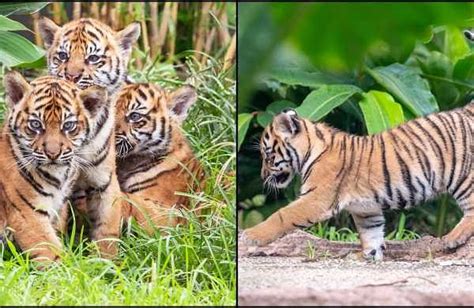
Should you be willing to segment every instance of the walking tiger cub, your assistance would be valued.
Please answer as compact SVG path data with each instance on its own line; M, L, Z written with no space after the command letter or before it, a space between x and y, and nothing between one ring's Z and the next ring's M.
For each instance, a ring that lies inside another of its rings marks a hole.
M159 226L176 226L181 220L175 212L184 209L189 210L189 197L179 195L175 192L196 192L200 191L204 175L201 165L194 155L186 139L182 134L180 126L187 116L188 109L197 99L196 91L192 87L186 86L181 88L170 94L152 83L126 85L121 91L117 101L116 128L117 173L121 188L130 202L124 202L122 212L124 218L134 217L140 225L149 232L153 232L153 225Z
M276 116L273 121L264 131L260 141L261 151L263 157L262 176L266 183L278 188L285 188L296 174L301 175L302 183L300 197L271 216L265 221L243 232L244 241L251 244L264 245L297 227L307 227L333 216L343 209L348 210L352 215L360 236L364 257L382 260L384 245L384 210L404 208L433 198L442 193L450 193L457 201L465 215L452 231L444 237L447 247L454 248L466 242L474 233L473 153L474 149L474 101L465 107L412 120L394 129L372 136L355 136L337 130L322 123L315 123L299 117L294 110L286 110Z
M8 115L0 139L0 147L2 154L0 158L0 186L2 226L12 229L13 237L15 241L23 251L29 251L34 260L56 260L62 244L56 234L55 229L61 229L61 219L64 206L83 165L77 155L88 138L98 115L107 106L106 91L98 87L92 87L82 91L72 83L50 76L40 77L29 84L19 73L9 72L4 77L4 82Z

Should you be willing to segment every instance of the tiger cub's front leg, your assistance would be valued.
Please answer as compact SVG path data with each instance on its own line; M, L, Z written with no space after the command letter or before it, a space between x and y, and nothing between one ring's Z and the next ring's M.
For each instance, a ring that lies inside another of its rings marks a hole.
M382 260L383 256L383 250L385 249L384 238L384 228L385 220L381 210L373 213L367 213L361 214L352 213L353 218L358 231L362 247L362 254L365 259L378 261Z
M273 214L265 221L255 226L244 231L242 235L243 241L250 245L263 246L273 241L287 233L297 228L308 227L316 223L330 218L332 215L330 208L331 203L322 198L318 198L316 194L310 194L301 197Z
M115 171L111 171L108 181L99 186L86 190L87 196L87 204L88 214L91 224L91 239L97 242L101 255L106 258L112 259L117 255L118 249L118 244L117 240L119 237L121 221L121 212L120 201L121 193Z
M59 239L48 215L42 212L36 211L29 207L24 207L20 210L11 205L7 205L8 215L8 224L12 231L14 240L23 251L27 251L33 260L40 261L56 261L59 259L59 255L62 245Z

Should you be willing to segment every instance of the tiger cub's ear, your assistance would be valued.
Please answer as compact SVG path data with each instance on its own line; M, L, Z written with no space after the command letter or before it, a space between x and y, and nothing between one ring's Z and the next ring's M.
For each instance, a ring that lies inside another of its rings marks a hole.
M292 109L286 109L282 111L282 112L275 116L274 121L276 127L279 131L293 135L298 133L300 130L300 123L296 111Z
M197 93L194 87L188 85L180 88L175 91L171 94L171 98L168 104L168 108L171 112L172 116L176 118L180 124L186 119L188 111L191 105L195 103L197 99Z
M45 48L49 48L52 44L54 40L54 37L56 33L60 28L60 26L56 25L53 21L44 16L40 18L39 25L39 30L42 38L44 42Z
M7 104L9 108L12 108L22 100L22 99L31 88L31 87L21 74L15 71L10 71L5 74L3 82L5 90L5 99Z
M100 110L107 106L108 102L108 95L106 89L102 87L96 86L92 86L87 88L79 93L79 96L85 109L94 117L98 114Z
M133 44L137 41L139 37L141 32L140 23L138 22L133 22L133 23L129 25L122 30L116 33L116 38L118 42L122 52L122 55L128 58L130 55L132 48Z

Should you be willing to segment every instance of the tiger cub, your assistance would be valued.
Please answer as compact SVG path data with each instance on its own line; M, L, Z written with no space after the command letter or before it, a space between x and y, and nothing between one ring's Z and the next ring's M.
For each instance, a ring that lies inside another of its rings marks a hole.
M82 89L95 85L104 86L108 91L109 100L108 107L100 116L99 122L92 130L90 137L79 155L87 165L82 171L74 189L73 202L87 208L87 215L91 224L90 232L93 240L98 240L99 248L105 257L114 257L117 252L117 242L112 240L119 237L121 219L118 199L121 195L120 188L116 176L114 136L115 116L115 103L117 94L124 82L133 43L137 41L140 34L140 28L138 23L133 23L121 31L116 32L106 25L94 19L84 18L72 21L60 27L50 20L44 17L40 21L40 30L47 49L47 55L48 67L50 74L72 81ZM106 237L113 241L105 241Z
M83 18L69 22L61 27L46 17L41 17L39 28L47 51L47 59L49 74L75 82L81 89L94 85L105 87L109 92L109 96L112 100L126 81L127 69L133 44L137 41L140 34L140 26L138 22L134 22L122 30L117 32L112 30L109 26L97 20L90 18Z
M19 73L11 71L4 76L4 84L8 109L8 115L0 139L0 148L2 152L0 159L0 211L2 227L12 229L14 240L23 251L29 251L34 260L57 260L61 243L55 232L68 197L79 174L82 162L77 156L87 139L96 117L106 105L106 91L98 87L92 87L86 90L80 90L73 83L50 76L40 77L29 84Z
M433 198L442 193L450 193L457 201L465 216L452 231L444 237L448 248L454 248L466 242L474 233L473 153L474 149L474 101L465 107L416 119L388 131L371 136L355 136L337 130L322 123L315 123L299 117L294 110L286 110L276 116L263 133L260 143L263 160L261 174L266 183L277 188L286 188L296 173L302 177L302 184L299 198L270 216L266 221L244 231L243 239L250 244L265 245L291 230L300 227L307 227L333 216L344 209L351 213L359 233L364 257L380 261L384 247L384 220L383 211L391 209L402 209Z
M176 226L180 221L173 211L189 208L189 198L176 194L176 192L200 191L203 178L203 172L199 162L194 155L186 139L182 134L180 126L187 116L188 109L197 99L196 91L190 86L183 87L170 94L157 86L145 83L128 85L123 88L117 100L116 127L117 174L121 188L131 203L125 202L123 206L123 214L124 218L134 217L139 224L149 232L153 232L153 224L157 226Z

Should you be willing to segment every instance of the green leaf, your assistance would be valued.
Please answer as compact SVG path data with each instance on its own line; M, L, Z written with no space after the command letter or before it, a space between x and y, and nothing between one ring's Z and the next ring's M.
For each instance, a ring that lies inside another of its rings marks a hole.
M454 67L453 74L453 78L458 80L462 80L472 84L474 84L474 54L470 54L463 58L458 60L455 65Z
M18 2L5 2L0 4L0 15L3 15L7 16L11 14L15 14L19 15L24 14L31 14L37 12L50 3L48 2L24 2L26 3Z
M335 108L339 106L345 102L356 93L360 93L362 92L358 87L350 85L325 85L309 94L298 108L296 108L298 115L315 121L319 120L325 116Z
M1 63L8 67L16 66L21 64L34 62L38 60L45 55L45 51L36 46L22 36L15 33L4 31L0 31L0 63Z
M37 60L32 62L28 62L22 63L12 67L19 68L38 69L41 69L46 68L47 64L46 58L47 57L43 56Z
M276 69L272 69L270 72L266 73L264 77L276 80L282 83L290 85L298 85L310 87L314 88L319 87L325 84L333 84L344 83L344 81L325 73L319 72L307 72L300 69L288 68L278 68Z
M252 227L256 225L264 220L264 215L259 212L255 210L251 210L246 216L245 214L244 222L244 226L242 227L247 228Z
M387 130L404 122L404 116L402 108L400 104L396 103L391 95L385 92L373 90L363 94L363 98L359 103L363 113L367 130L369 134L375 134Z
M366 68L369 74L404 106L417 116L423 116L438 111L439 108L435 98L431 92L427 81L421 78L419 70L397 63L396 63L389 66L372 69Z
M452 26L445 26L445 34L444 53L454 62L468 54L470 50L469 46L461 30L456 27Z
M431 91L436 98L441 109L449 109L453 107L450 105L454 103L458 100L460 93L456 86L453 83L444 81L447 79L452 81L453 65L451 59L441 52L436 51L432 51L423 56L418 56L417 59L421 69L425 75L435 76L443 78L443 80L428 79L430 85Z
M266 199L266 195L262 194L257 194L259 195L255 195L252 199L252 204L258 207L259 206L263 206L265 203Z
M247 113L243 113L238 115L238 149L239 151L240 147L244 140L246 134L249 127L250 122L253 118L253 114Z
M27 28L22 24L16 21L12 20L7 17L0 15L0 29L3 31L18 31L22 30L31 31Z
M280 100L274 102L267 106L266 111L262 112L257 115L257 123L263 127L266 127L272 121L273 117L284 109L287 108L296 108L297 106L296 104L290 101L284 100Z

